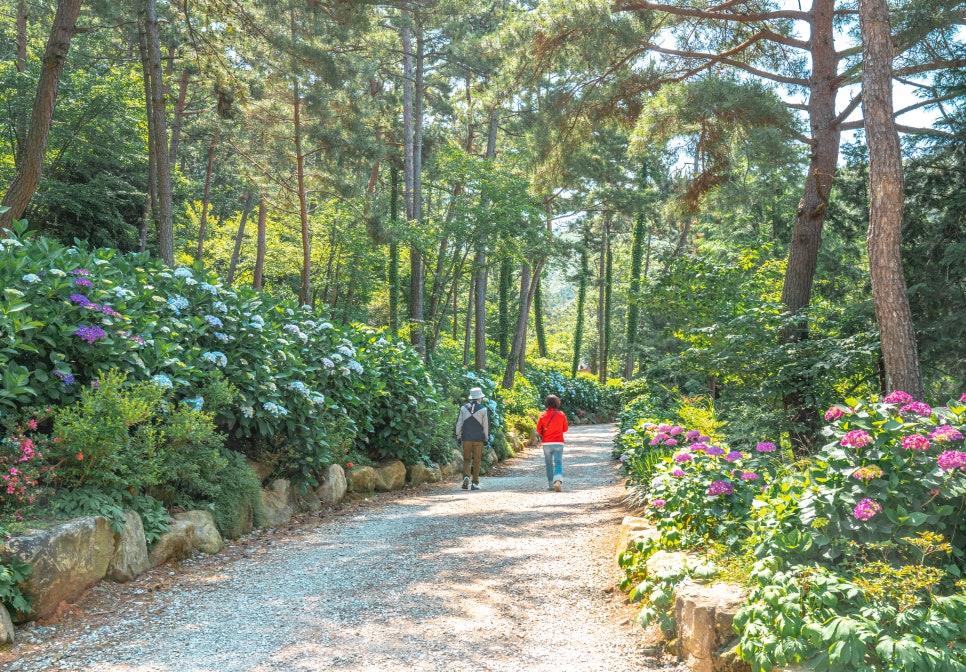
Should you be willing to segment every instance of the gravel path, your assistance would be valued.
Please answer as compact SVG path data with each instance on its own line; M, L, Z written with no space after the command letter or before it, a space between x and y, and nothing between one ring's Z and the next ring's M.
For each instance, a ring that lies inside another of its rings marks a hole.
M482 491L464 491L453 481L352 503L281 530L266 531L234 544L221 555L189 561L179 568L158 567L128 585L101 584L54 623L24 627L14 648L0 654L0 669L141 672L188 672L348 670L397 671L634 671L676 669L676 665L645 654L642 629L629 621L634 612L614 590L618 577L613 545L622 515L623 486L610 455L612 425L571 428L566 440L564 492L546 492L542 449L530 449L482 479Z

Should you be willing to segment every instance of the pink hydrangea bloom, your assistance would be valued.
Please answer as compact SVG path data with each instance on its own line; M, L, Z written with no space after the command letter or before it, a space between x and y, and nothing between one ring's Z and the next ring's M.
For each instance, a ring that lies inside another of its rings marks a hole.
M666 432L670 430L671 426L665 423L664 423L657 425L657 431L662 432Z
M674 461L677 463L684 463L692 461L692 455L685 453L681 453L674 456Z
M955 428L947 425L943 425L935 428L928 436L933 440L939 442L948 442L963 439L963 434Z
M758 479L759 475L754 472L745 471L741 475L741 480L748 481L753 481Z
M863 498L855 507L853 511L853 515L856 519L865 521L871 518L882 510L882 506L877 502L869 498Z
M833 406L826 411L824 415L825 420L831 422L843 417L844 413L842 410L837 407Z
M958 469L966 469L966 452L958 451L944 451L937 459L937 463L940 468L946 471L952 471Z
M683 477L687 474L681 469L676 469L672 471L672 476L679 478Z
M966 393L965 393L960 397L959 401L962 402L966 402Z
M774 443L770 442L761 442L756 445L756 450L763 453L772 452L777 449Z
M732 494L734 490L732 485L726 481L718 480L711 483L708 489L708 496L727 495Z
M885 403L896 404L907 404L915 400L914 398L906 392L899 390L897 390L887 394L883 400Z
M924 417L928 417L932 415L932 408L928 405L922 402L914 402L904 405L899 411L903 413L910 412Z
M689 441L693 441L697 440L700 435L700 430L690 430L685 434L685 438Z
M679 426L672 426L668 431L669 434L673 436L678 435L684 432L684 428Z
M843 447L861 448L873 442L872 436L864 430L854 430L847 432L840 442Z
M881 477L883 473L881 468L876 465L870 465L868 466L860 467L853 472L852 477L858 480L861 480L867 483L875 478Z
M663 499L657 499L653 500L652 505L656 508L663 508L667 502Z
M724 456L724 459L729 462L734 462L743 458L743 454L738 451L731 451Z
M678 442L674 439L673 438L669 438L664 441L665 446L676 446Z
M914 435L909 435L902 438L902 444L905 449L910 450L925 450L930 447L930 443L927 437L919 434L912 434Z
M705 452L709 447L704 443L694 443L690 446L691 452Z

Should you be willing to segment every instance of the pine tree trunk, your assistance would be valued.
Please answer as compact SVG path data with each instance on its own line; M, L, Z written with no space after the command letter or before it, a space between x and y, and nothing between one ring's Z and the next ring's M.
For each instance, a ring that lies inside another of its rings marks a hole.
M204 243L206 234L207 220L210 204L210 189L212 178L215 152L217 145L220 126L216 126L209 145L203 196L202 211L200 220L198 242L195 256L196 260L201 261L203 257Z
M169 152L169 160L172 165L176 166L184 117L184 112L189 81L189 74L187 70L183 70L180 81L178 95L175 106Z
M404 75L403 98L404 138L404 188L407 222L412 226L417 220L416 174L417 170L415 140L415 113L414 86L415 76L413 64L412 34L409 24L402 26L401 37L403 52L403 67ZM411 244L410 249L410 287L409 306L410 340L420 353L425 353L425 338L423 328L423 297L424 275L422 256L418 248ZM408 10L405 14L412 15Z
M632 241L630 281L627 312L626 338L627 348L624 371L624 380L630 380L633 374L636 351L639 322L640 299L639 298L641 282L642 261L646 223L645 214L642 212L637 215Z
M500 349L500 355L504 360L509 354L509 296L512 279L512 261L509 256L504 256L501 260L499 271L498 304L498 330L497 337Z
M580 266L578 284L578 291L576 311L577 312L574 336L573 353L573 357L571 369L571 377L575 377L578 371L581 360L581 351L585 318L584 313L585 308L588 272L588 256L586 246L581 246L580 255Z
M399 254L398 243L394 238L390 243L388 277L389 305L389 324L390 332L394 337L398 336L398 320L399 272ZM398 171L394 166L391 171L390 212L390 219L394 228L398 223Z
M841 132L836 121L836 92L839 81L838 60L834 45L834 0L814 0L811 12L812 73L808 103L812 145L808 171L792 232L781 299L789 313L796 315L809 305L821 240L822 231L838 156ZM811 382L806 372L790 374L783 396L783 403L790 426L789 433L792 446L800 453L807 452L815 442L819 428L819 412L808 401ZM803 316L794 328L786 330L781 334L782 343L790 343L808 338L807 324Z
M149 227L154 224L156 231L158 227L157 191L157 173L156 156L153 151L154 125L150 78L150 69L145 28L143 22L138 22L138 48L142 66L145 107L149 142L148 161L148 176L147 191L142 219L139 227L138 248L140 252L146 252Z
M23 156L14 178L3 198L2 204L10 209L0 214L0 229L8 229L14 220L20 218L33 195L41 178L45 159L51 123L56 103L59 82L65 66L70 44L76 28L76 21L82 0L59 0L44 55Z
M613 274L609 226L608 225L605 259L604 294L604 305L603 318L604 322L603 335L603 344L600 369L600 382L605 385L608 375L608 366L612 335L611 313Z
M256 258L253 276L253 288L260 291L263 287L263 275L266 246L267 203L265 194L261 194L259 201L259 206L256 245Z
M535 293L538 279L545 259L539 259L532 270L532 275L525 294L521 291L521 304L507 365L502 384L505 389L509 389L513 386L516 372L521 360L521 356L525 354L525 341L529 312Z
M537 280L537 286L534 301L534 321L538 347L538 353L541 358L547 358L547 344L544 323L542 288L542 277Z
M870 222L867 241L874 308L879 328L887 388L905 391L921 401L925 393L918 357L916 339L901 258L901 247L904 201L904 188L900 143L893 116L892 75L893 51L888 7L885 0L858 0L863 49L863 108L869 154L870 184Z
M530 293L530 288L531 282L534 286L538 285L536 276L531 280L531 270L529 265L525 261L521 267L521 271L520 280L521 284L520 291L520 301L521 309L527 301ZM527 323L523 323L522 340L517 352L517 371L523 373L525 368L526 342L527 340Z
M468 284L468 293L465 326L464 342L463 365L464 369L468 368L470 363L470 349L473 332L473 318L475 307L475 283L472 279Z
M251 211L253 198L250 192L245 198L242 214L236 235L235 242L225 282L229 287L233 284L236 271L240 258L241 249L243 244L247 219Z
M485 312L487 275L485 265L485 253L478 248L474 260L474 342L474 370L478 372L484 371L486 367L486 319Z
M606 380L606 269L607 245L608 237L609 219L605 218L602 223L601 236L601 242L599 254L598 279L598 295L597 328L598 335L597 360L595 372L600 380Z
M154 153L157 176L157 223L159 254L163 262L169 266L174 266L173 194L167 134L166 105L161 67L161 61L156 0L146 0L144 25L148 56L148 68L151 89L152 123L153 132L149 144L149 151Z
M16 22L16 70L22 74L26 71L27 48L27 17L26 0L19 0L17 5ZM22 162L27 140L28 118L25 110L18 109L16 113L15 125L14 168L18 170Z

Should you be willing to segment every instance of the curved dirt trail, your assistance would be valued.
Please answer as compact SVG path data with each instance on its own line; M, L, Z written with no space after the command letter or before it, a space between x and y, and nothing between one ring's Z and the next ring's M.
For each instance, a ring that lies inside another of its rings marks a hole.
M618 578L613 544L622 515L623 488L610 455L612 425L573 428L567 435L563 493L547 492L541 449L534 449L500 467L496 476L481 478L482 491L463 491L456 480L345 508L343 512L232 547L222 555L186 563L181 572L161 567L124 586L102 585L60 621L48 627L26 628L16 648L0 654L0 669L141 672L191 672L340 670L389 671L590 671L623 672L665 669L662 661L643 655L641 627L628 622L629 610L611 591Z

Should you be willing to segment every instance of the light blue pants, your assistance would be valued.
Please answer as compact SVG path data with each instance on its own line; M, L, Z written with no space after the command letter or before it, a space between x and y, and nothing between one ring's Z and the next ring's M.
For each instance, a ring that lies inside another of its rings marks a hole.
M554 481L558 480L562 481L562 459L564 443L544 443L543 447L545 458L546 476L547 474L548 484L552 485Z

